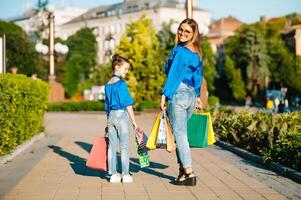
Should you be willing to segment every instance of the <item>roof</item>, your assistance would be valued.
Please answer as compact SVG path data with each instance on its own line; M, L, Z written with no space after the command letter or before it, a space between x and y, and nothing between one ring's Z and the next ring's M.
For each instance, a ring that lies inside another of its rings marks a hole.
M184 8L184 4L180 2L177 0L132 0L130 1L125 1L121 3L112 4L106 5L104 5L91 9L85 13L77 17L66 23L67 24L73 23L84 20L88 20L100 18L104 18L114 16L118 16L123 14L128 13L138 12L144 10L148 10L162 7L173 8ZM198 8L194 8L194 10L205 11L203 12L208 12L208 11Z
M232 32L239 28L243 23L241 21L234 17L226 17L228 18L223 18L213 23L209 26L210 32L210 33L217 32Z

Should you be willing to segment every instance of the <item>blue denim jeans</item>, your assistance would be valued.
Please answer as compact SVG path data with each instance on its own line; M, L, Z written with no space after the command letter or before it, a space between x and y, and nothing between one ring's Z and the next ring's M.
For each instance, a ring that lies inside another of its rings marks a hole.
M117 173L117 149L118 139L119 141L121 156L121 164L122 174L124 175L128 175L129 173L129 143L130 135L129 118L128 114L126 110L111 110L108 117L107 127L108 129L107 135L109 140L108 155L108 164L109 174L113 174Z
M188 141L187 132L187 123L192 115L195 108L196 94L193 88L183 83L181 83L175 94L173 96L168 105L168 114L177 146L177 155L178 163L185 168L192 167L192 162L190 149Z

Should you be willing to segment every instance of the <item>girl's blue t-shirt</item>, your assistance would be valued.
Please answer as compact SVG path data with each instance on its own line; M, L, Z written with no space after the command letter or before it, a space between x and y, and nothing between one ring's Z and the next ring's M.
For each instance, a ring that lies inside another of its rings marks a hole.
M131 96L129 92L128 87L125 81L124 80L120 80L112 84L108 83L105 85L105 110L108 115L111 110L125 110L126 107L134 104L134 101Z
M166 96L168 100L171 100L174 94L178 88L181 82L182 82L192 87L196 93L197 97L201 96L200 95L200 90L202 82L202 78L203 68L202 62L197 52L192 51L186 47L181 45L177 45L171 52L168 59L165 64L164 68L164 72L167 76L165 84L161 92Z

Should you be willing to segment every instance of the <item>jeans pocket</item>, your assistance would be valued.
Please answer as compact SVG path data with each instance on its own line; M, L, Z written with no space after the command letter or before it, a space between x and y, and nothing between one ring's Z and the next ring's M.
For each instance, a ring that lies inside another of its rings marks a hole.
M180 91L176 93L174 99L174 101L175 105L179 106L183 108L187 108L190 104L190 97L189 93L185 92L182 92Z

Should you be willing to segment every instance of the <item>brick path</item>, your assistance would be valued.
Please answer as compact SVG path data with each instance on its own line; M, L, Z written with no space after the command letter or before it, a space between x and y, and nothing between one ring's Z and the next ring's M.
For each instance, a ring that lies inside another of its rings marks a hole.
M197 176L198 183L196 187L187 187L175 186L169 183L177 174L177 167L175 153L169 153L163 150L150 151L151 162L151 167L140 170L138 163L136 153L132 136L131 141L131 162L130 169L133 175L134 182L129 184L110 184L106 179L105 173L89 169L85 167L85 160L95 138L99 135L103 135L103 131L106 121L104 114L72 114L68 113L62 114L48 113L45 119L46 131L49 134L63 134L63 137L56 144L49 147L49 151L44 156L15 186L4 198L6 200L16 199L25 200L43 200L49 199L53 200L84 199L82 200L97 199L109 200L118 199L183 199L187 200L191 199L214 200L222 199L236 200L240 199L251 200L279 200L287 198L255 179L249 176L236 167L224 161L208 149L192 149L194 171ZM155 113L143 113L137 116L139 125L148 133L152 126L155 117Z

